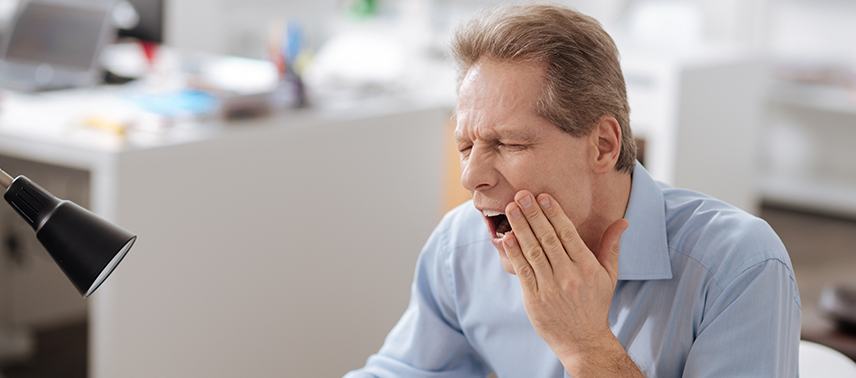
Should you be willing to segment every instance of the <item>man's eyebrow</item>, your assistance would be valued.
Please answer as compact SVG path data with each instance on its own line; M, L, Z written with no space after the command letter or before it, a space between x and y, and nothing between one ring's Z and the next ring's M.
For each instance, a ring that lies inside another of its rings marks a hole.
M502 130L498 131L492 131L490 132L482 138L489 141L497 141L505 139L509 139L517 141L530 142L534 141L536 138L530 132L519 130ZM456 131L455 134L455 142L458 144L464 143L465 139L462 134Z
M518 141L530 142L534 140L535 136L531 133L527 131L521 130L500 130L493 136L497 139L510 139Z

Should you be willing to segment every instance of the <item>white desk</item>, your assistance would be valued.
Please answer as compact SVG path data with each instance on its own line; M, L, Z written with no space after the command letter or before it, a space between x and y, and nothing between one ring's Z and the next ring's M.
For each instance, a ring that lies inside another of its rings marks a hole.
M47 111L53 106L86 106L93 93L62 94L58 99L42 99L28 105L45 109L25 117L13 99L7 99L0 114L0 155L89 171L92 210L139 234L139 240L130 254L87 304L90 330L90 377L133 377L337 376L361 364L376 349L406 306L415 257L441 214L442 128L449 116L449 103L410 98L366 100L344 107L287 112L273 117L189 130L160 138L131 136L125 143L111 135L92 135L90 131L58 133L52 128L63 118Z

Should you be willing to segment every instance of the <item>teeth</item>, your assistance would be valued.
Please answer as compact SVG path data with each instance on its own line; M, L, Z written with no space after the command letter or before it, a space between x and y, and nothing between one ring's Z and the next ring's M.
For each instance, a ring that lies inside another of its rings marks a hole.
M505 233L496 232L496 237L499 238L503 238L504 236L507 232Z
M490 217L504 214L505 213L497 211L489 210L483 210L483 214L486 216Z

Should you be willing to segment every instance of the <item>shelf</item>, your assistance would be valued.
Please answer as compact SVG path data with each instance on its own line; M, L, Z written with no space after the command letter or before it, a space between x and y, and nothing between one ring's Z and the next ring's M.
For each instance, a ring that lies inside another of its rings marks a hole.
M813 85L807 85L784 82L780 81L773 85L770 92L770 101L774 104L791 107L795 107L824 112L832 112L847 115L856 116L856 89L850 89L827 86Z

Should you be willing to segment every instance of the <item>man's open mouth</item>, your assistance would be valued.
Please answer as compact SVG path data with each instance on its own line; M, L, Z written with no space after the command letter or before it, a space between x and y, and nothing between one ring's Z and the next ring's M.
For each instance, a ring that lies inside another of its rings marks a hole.
M511 227L509 222L505 214L501 212L489 210L484 210L483 215L487 218L490 225L490 230L496 238L502 238L507 232L511 231Z

